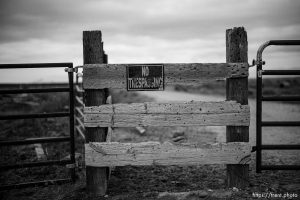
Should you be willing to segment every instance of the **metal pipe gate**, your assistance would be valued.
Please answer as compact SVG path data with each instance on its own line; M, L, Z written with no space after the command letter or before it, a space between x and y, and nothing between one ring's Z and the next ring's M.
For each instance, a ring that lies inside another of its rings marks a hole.
M0 120L9 120L24 119L41 118L64 117L69 117L69 128L70 136L66 137L50 137L38 138L22 140L16 140L0 141L0 147L14 145L20 145L40 143L70 142L70 159L66 160L54 160L37 162L33 162L23 163L11 165L0 166L1 171L20 168L24 168L41 166L56 165L66 165L70 170L71 178L65 179L60 179L39 181L8 185L1 186L0 190L5 190L17 188L29 187L43 185L58 184L70 182L75 182L75 152L74 129L74 100L73 77L73 63L35 63L33 64L0 64L0 69L32 68L61 68L65 67L68 74L68 81L69 87L59 88L26 89L13 89L1 90L0 94L10 94L33 93L41 93L64 92L69 92L69 112L43 113L30 114L10 115L0 115Z
M262 70L262 65L266 64L262 59L262 54L265 48L271 45L278 45L282 46L295 45L300 45L300 40L271 40L261 45L257 52L257 58L256 62L257 68L257 97L256 95L257 100L256 121L257 119L256 126L256 148L255 146L256 154L256 172L259 173L263 170L300 170L300 165L262 165L262 150L300 150L300 145L262 145L262 127L271 126L300 126L300 121L262 121L262 101L300 101L300 94L293 96L262 96L262 83L263 75L300 75L300 70Z

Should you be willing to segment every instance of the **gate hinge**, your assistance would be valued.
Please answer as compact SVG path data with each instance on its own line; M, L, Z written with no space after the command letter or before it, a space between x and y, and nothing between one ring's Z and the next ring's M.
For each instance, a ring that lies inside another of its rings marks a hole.
M78 72L78 68L74 67L76 68L67 68L63 69L65 70L65 72L69 73L73 72L77 73Z
M78 69L81 68L83 68L83 66L77 66L73 68L65 68L65 72L69 72L67 73L72 72L78 73Z
M260 61L262 60L258 61L254 59L252 60L252 64L248 66L251 67L258 65L265 65L266 62L264 61Z

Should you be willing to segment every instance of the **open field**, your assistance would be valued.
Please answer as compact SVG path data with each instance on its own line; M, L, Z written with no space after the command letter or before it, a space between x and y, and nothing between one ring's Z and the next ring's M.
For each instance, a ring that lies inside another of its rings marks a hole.
M164 192L184 192L198 190L204 191L203 198L197 196L193 199L252 199L252 192L265 192L282 193L287 192L300 194L300 171L265 171L260 174L255 174L254 161L250 166L250 187L245 190L234 191L230 189L220 193L225 187L226 169L224 165L175 166L125 167L117 167L112 173L108 189L108 196L104 198L95 198L85 195L85 169L82 161L83 145L82 141L77 135L76 140L76 150L78 160L81 164L77 171L78 181L74 184L58 185L0 192L0 199L28 199L32 200L43 199L47 200L54 199L68 200L83 199L159 199L177 199L172 197L160 195ZM175 134L184 134L187 142L192 141L200 144L211 143L225 140L225 127L148 127L145 134L141 134L134 128L115 128L111 141L126 142L137 142L154 141L163 142L171 140ZM47 136L68 135L68 121L54 118L46 120L22 120L1 122L0 140ZM213 100L225 100L224 95L219 92L222 88L208 85L198 91L194 88L191 94L171 90L161 93L141 92L128 93L124 91L113 91L113 103L123 102L127 103L136 102L167 101ZM50 95L1 96L0 109L2 113L38 112L44 110L48 112L67 109L68 99L64 94ZM0 184L35 180L41 180L51 178L61 178L68 175L68 170L61 167L46 167L20 170L11 170L1 174ZM0 148L1 157L0 162L5 164L26 161L36 161L37 157L32 146L21 146L17 148ZM300 106L295 104L268 103L263 117L267 119L273 119L282 114L286 114L280 119L290 120L300 118ZM299 134L299 129L267 129L268 135L262 140L272 143L300 143ZM300 163L296 152L287 154L275 152L263 155L266 163L285 164ZM43 149L47 152L47 159L55 158L62 159L68 155L68 144L43 145ZM251 114L250 139L253 146L255 139L255 104L254 100L250 98ZM273 92L277 92L273 87L265 85ZM295 87L296 91L300 84L297 79ZM254 88L250 81L249 85L250 91ZM278 84L275 80L272 84Z
M300 89L300 79L299 77L289 78L276 78L272 77L274 78L264 78L263 81L263 94L266 95L272 95L276 96L281 95L291 95L299 93ZM205 94L219 96L225 96L225 92L226 84L224 80L220 80L222 81L211 82L208 84L203 84L199 86L191 87L177 85L174 89L177 91L192 93L199 94ZM249 96L250 100L256 98L256 79L249 79L248 86Z

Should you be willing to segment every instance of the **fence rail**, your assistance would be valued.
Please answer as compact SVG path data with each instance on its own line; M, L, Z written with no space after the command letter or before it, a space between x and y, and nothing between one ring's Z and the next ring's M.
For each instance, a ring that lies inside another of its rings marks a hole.
M125 127L148 126L223 126L230 125L249 126L250 120L250 111L249 106L233 102L200 102L178 103L146 103L124 104L102 105L98 107L87 107L83 110L85 114L84 123L85 127Z
M186 165L209 164L248 164L250 160L250 153L251 146L247 143L219 143L211 145L183 144L173 144L169 142L161 144L157 142L127 143L110 142L106 143L94 143L85 144L86 155L85 161L87 166L100 167L125 166L129 165L134 166L163 165Z
M205 83L214 80L218 80L228 78L248 77L248 63L185 63L177 64L166 63L161 65L164 65L165 86L180 84L181 85L193 85L201 83ZM126 67L130 64L85 64L83 71L83 77L85 81L83 83L85 89L101 89L105 88L120 89L126 89Z

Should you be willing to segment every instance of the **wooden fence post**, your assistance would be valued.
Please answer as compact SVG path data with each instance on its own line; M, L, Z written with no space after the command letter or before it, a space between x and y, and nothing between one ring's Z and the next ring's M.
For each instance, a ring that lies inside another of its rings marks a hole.
M107 62L107 59L104 53L103 47L102 36L101 31L83 31L83 60L84 64L99 64ZM87 166L86 169L86 174L87 192L92 195L98 196L99 195L105 195L107 188L107 180L108 168L106 167L103 168ZM105 103L108 96L108 89L87 89L84 94L84 98L85 106L98 106ZM107 134L107 128L95 128L87 127L85 133L86 143L93 142L105 142Z
M239 27L235 28L226 30L226 62L232 62L236 63L241 62L248 62L248 49L247 34L243 27ZM248 78L246 77L244 78L232 78L226 79L226 100L234 100L243 105L248 105ZM233 187L244 188L248 186L249 182L249 165L231 165L227 165L227 187ZM249 127L245 126L226 126L226 142L249 142Z

